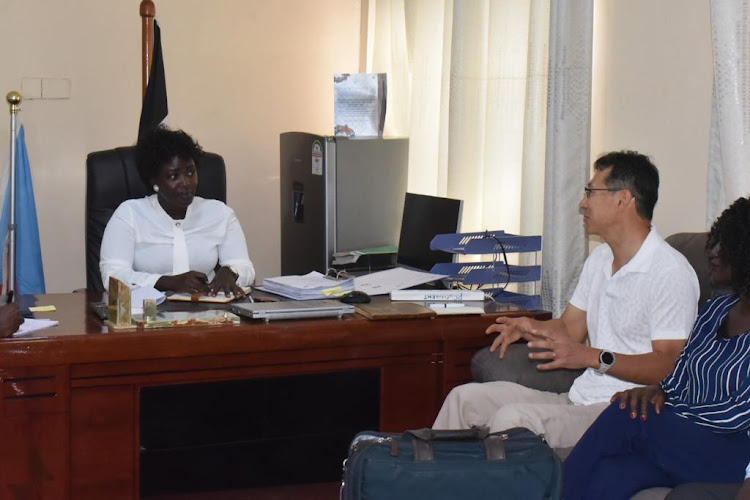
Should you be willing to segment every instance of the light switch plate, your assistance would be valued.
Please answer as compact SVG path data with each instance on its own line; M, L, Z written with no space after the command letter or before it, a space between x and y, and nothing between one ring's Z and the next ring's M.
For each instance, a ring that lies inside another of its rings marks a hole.
M21 81L21 89L20 91L23 99L40 99L42 96L42 77L23 77Z
M42 83L42 99L66 99L70 98L71 82L69 78L43 78Z

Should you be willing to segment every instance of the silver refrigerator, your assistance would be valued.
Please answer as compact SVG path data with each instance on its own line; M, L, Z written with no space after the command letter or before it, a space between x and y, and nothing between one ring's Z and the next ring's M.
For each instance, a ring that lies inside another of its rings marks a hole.
M408 161L408 138L354 138L330 137L298 132L288 132L280 134L281 275L304 274L314 270L323 273L330 267L333 253L390 245L397 246L407 183Z

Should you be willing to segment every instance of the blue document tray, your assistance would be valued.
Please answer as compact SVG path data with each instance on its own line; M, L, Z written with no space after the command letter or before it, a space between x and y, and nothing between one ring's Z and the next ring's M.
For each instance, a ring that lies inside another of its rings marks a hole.
M508 281L517 283L522 282L531 282L540 280L541 276L541 265L523 266L509 265L510 275L509 280L505 264L501 262L466 262L464 263L438 263L431 269L431 273L448 275L453 280L460 281L467 285L474 284L481 284L504 283Z
M502 303L511 304L526 310L535 310L540 309L541 304L540 295L526 295L503 290L502 288L489 290L483 289L486 293L491 294L496 303Z
M481 232L448 234L435 235L430 244L430 249L444 251L449 253L470 254L484 254L501 253L504 247L505 253L535 252L541 250L541 236L523 236L515 235L501 231L485 231Z

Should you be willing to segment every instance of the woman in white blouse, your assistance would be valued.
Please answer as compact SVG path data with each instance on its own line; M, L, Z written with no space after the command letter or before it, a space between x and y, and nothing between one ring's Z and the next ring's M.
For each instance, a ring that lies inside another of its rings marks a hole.
M196 166L202 152L201 148L186 132L160 127L139 139L136 149L136 164L141 178L152 193L144 198L124 201L117 209L108 223L102 239L100 265L102 280L107 288L110 275L131 285L153 287L165 291L207 294L219 293L243 295L242 287L250 285L254 279L254 268L249 258L244 235L235 213L222 202L195 197L198 180Z

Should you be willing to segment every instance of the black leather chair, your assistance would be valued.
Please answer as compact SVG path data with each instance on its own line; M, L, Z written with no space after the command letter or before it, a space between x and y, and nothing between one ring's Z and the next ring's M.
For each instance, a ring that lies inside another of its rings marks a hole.
M115 209L125 200L146 196L147 191L138 174L135 164L134 146L90 153L87 158L86 231L86 267L87 289L94 291L104 291L99 266L101 242L105 228ZM226 203L226 168L222 157L213 153L204 153L197 167L199 181L196 195L208 199L215 199Z

